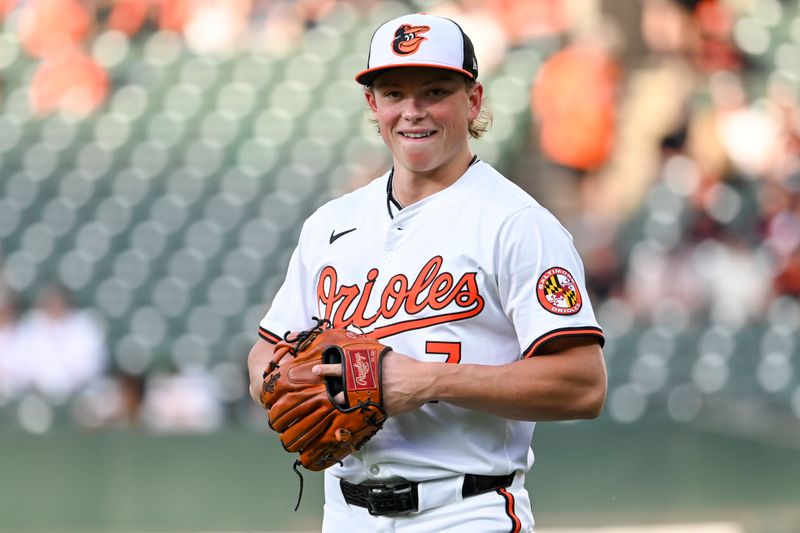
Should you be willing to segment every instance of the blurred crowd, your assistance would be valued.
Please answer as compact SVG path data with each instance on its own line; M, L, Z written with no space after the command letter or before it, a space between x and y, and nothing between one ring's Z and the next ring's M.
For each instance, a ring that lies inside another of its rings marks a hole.
M224 0L0 0L0 21L18 37L27 55L40 61L30 85L30 101L37 114L45 114L60 110L83 115L99 110L113 89L113 82L102 59L92 52L92 45L99 39L134 39L160 31L179 35L193 53L227 56L246 50L254 51L272 56L290 54L296 50L306 30L331 13L338 3L348 4L362 13L383 2L374 0ZM409 10L430 8L437 13L458 17L468 31L476 27L484 51L482 58L488 67L501 60L507 47L538 34L563 31L569 23L564 1L542 0L492 0L488 1L434 2L407 2Z
M750 45L731 3L713 0L643 0L637 29L643 45L636 54L630 54L611 20L601 27L574 32L564 47L547 59L536 78L532 96L538 145L556 181L554 198L580 243L592 289L599 300L620 299L637 317L658 319L658 313L697 315L737 328L762 316L772 303L782 296L797 298L800 285L800 114L797 73L776 69L767 53L760 56L743 52ZM765 27L782 19L780 2L747 2L753 10L766 3L777 12L777 21L763 20Z
M543 57L530 86L530 140L511 173L570 227L583 258L597 309L625 310L633 321L684 323L699 316L734 328L760 321L777 299L800 297L800 107L798 103L799 68L791 72L754 44L753 23L767 32L781 23L784 6L777 0L643 0L635 3L607 0L398 1L407 11L420 10L455 18L474 39L483 73L497 70L511 50L533 46ZM15 405L18 422L32 433L46 431L61 410L84 427L144 425L155 430L211 431L247 404L244 367L214 374L201 364L173 365L137 375L117 367L105 336L104 317L73 304L65 288L54 284L41 288L25 307L11 290L0 289L0 406ZM29 82L29 103L36 116L67 112L80 117L101 111L115 88L113 76L93 47L99 40L124 39L134 44L157 31L178 35L193 54L227 56L246 51L276 56L293 54L306 31L344 4L364 13L383 3L372 0L0 0L0 20L7 35L13 35L35 66ZM799 22L793 38L800 44Z
M216 380L200 366L154 370L147 376L126 373L115 367L110 357L102 320L91 312L75 307L67 290L56 282L40 288L30 309L21 314L18 298L6 289L0 290L0 408L8 404L16 406L16 423L25 430L35 433L44 433L55 423L71 420L86 428L144 426L156 431L208 431L218 428L224 421L224 399Z

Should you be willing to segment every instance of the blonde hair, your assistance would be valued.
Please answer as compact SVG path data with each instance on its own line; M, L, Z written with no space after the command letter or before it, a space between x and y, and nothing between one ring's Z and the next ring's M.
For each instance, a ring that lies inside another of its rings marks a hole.
M484 97L479 115L469 123L468 130L470 137L474 139L478 139L490 129L493 119L493 115L487 106ZM476 80L469 78L465 78L465 86L468 91L472 89L477 84Z

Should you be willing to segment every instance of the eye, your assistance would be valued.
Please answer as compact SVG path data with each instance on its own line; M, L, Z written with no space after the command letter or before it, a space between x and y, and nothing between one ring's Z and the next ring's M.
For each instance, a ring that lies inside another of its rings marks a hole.
M412 33L407 33L409 34L405 34L404 39L407 41L409 41L413 39L414 38L414 34Z

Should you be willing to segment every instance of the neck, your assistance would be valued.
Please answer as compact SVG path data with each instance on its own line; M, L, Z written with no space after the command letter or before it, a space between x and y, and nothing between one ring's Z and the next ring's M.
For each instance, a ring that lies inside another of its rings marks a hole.
M472 153L467 151L445 166L431 171L415 171L400 165L398 161L394 162L393 186L395 198L405 207L409 206L427 197L445 189L457 181L466 171L473 157Z

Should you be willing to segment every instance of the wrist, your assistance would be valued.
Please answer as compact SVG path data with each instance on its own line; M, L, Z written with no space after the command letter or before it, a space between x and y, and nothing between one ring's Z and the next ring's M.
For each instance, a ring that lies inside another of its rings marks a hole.
M452 373L456 370L458 365L438 362L423 363L427 366L424 369L425 374L428 378L421 392L426 402L435 401L446 400L447 396L448 384L451 378Z

